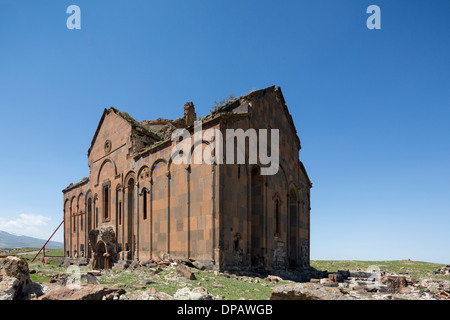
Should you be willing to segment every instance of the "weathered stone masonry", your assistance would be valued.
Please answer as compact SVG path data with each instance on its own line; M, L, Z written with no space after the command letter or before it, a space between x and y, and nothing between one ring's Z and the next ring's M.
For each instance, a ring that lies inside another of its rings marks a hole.
M87 257L96 268L107 268L122 260L146 261L153 258L194 259L214 269L237 269L260 268L268 270L309 266L310 229L310 181L303 165L299 159L300 141L280 88L270 87L230 101L202 119L203 131L213 127L225 134L226 129L279 129L280 141L280 168L276 175L260 175L260 165L240 164L176 164L169 159L175 143L171 139L172 130L184 128L193 133L196 116L193 103L186 103L183 117L175 120L160 119L138 122L125 113L113 108L104 111L88 152L89 177L64 189L64 226L65 256L70 257ZM198 148L204 149L211 141L204 140L199 144L192 146L193 153Z

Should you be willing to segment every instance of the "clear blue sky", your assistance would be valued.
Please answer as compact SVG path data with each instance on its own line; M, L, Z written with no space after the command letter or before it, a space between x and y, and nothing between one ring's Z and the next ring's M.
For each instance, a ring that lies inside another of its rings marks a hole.
M311 259L406 259L450 263L450 2L446 0L414 1L361 0L297 1L195 1L107 1L55 0L40 1L0 0L0 134L2 138L0 164L0 230L46 238L62 220L62 188L88 175L87 151L104 108L114 106L127 112L137 119L176 118L182 115L184 102L194 101L198 116L207 114L214 103L232 93L237 96L273 85L281 86L302 143L301 157L313 183L311 194ZM367 7L376 3L381 9L381 30L370 30L366 27ZM81 7L81 30L68 30L66 9L71 3ZM62 241L62 231L55 238Z

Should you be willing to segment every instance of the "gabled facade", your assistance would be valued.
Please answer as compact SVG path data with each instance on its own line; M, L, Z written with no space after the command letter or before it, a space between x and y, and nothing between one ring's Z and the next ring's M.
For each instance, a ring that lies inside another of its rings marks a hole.
M194 162L182 163L172 160L172 153L178 142L171 139L174 130L183 129L193 135L196 127L194 104L185 104L184 117L174 120L161 119L138 122L125 113L113 108L104 111L88 152L89 177L64 189L64 226L65 256L70 257L87 257L96 268L106 268L121 261L144 261L156 258L195 259L214 269L274 269L297 268L309 266L310 181L303 165L299 159L300 141L280 89L275 87L269 87L228 102L200 121L203 130L216 129L226 137L227 129L279 129L279 168L275 174L263 175L264 166L259 156L256 163L249 163L249 149L245 148L245 163L230 164L224 159L211 164ZM200 142L190 144L191 154L209 152L214 138L201 136ZM216 160L220 154L213 154Z

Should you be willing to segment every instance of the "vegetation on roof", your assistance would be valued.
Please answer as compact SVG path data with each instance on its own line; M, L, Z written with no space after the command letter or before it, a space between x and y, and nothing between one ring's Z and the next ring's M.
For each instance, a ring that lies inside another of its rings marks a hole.
M157 136L161 139L164 139L164 135L162 133L151 128L151 126L140 122L140 127L152 133Z
M150 125L147 125L142 122L140 122L136 120L130 115L126 112L123 112L116 109L119 114L132 124L132 126L140 128L152 134L157 136L158 138L162 139L164 138L163 134L153 129L152 129Z
M214 102L214 106L210 111L212 114L215 110L216 111L230 102L234 100L235 100L235 96L233 93L218 101L216 99Z

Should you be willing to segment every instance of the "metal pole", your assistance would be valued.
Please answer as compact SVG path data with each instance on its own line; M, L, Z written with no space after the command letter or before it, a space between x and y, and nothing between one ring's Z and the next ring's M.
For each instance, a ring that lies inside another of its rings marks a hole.
M45 260L45 247L50 240L60 227L64 222L64 220L63 220L53 233L46 242L43 246L35 256L32 260L31 262L35 262L34 261L38 255L39 255L42 250L44 250L44 255L43 260Z

